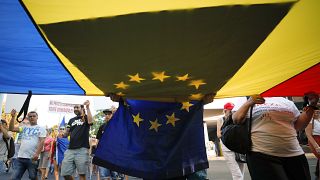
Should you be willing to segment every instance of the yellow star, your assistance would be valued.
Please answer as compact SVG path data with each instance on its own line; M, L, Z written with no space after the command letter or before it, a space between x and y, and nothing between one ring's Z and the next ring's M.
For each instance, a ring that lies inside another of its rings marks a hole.
M185 76L176 76L178 82L179 81L185 81L189 79L188 74L183 75Z
M204 94L198 93L196 94L192 94L188 97L192 100L198 100L202 99L203 95Z
M121 92L117 92L119 93L116 93L116 95L120 96L124 96L125 94Z
M143 121L142 117L141 119L140 116L140 115L139 112L136 116L132 115L134 119L133 118L134 123L136 123L139 128L139 123Z
M189 86L195 86L196 89L198 89L200 85L202 85L207 84L202 80L192 80L189 84Z
M122 80L120 83L114 84L115 85L117 89L127 89L129 85L124 83Z
M146 80L144 78L140 78L139 75L139 73L137 73L137 74L133 76L134 75L128 75L130 78L129 82L130 81L134 81L140 83L141 83L142 80Z
M164 80L165 79L171 77L164 74L166 73L164 71L159 73L157 72L152 72L153 76L154 76L152 80L160 80L162 83Z
M157 119L154 121L150 121L151 125L152 126L148 129L150 130L154 129L157 133L158 131L158 127L159 127L163 124L159 124Z
M185 110L189 112L189 107L193 106L194 105L188 102L182 102L182 105L181 110L185 109Z
M172 124L173 127L175 127L175 122L181 119L176 118L174 112L171 116L167 115L166 116L168 120L167 120L166 124L170 124L168 123Z

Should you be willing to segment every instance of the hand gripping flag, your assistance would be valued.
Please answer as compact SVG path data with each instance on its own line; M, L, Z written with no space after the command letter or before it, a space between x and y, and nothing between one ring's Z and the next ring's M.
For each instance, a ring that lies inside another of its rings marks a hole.
M98 145L93 163L128 175L149 179L161 179L172 178L187 175L202 169L208 168L208 163L204 141L203 122L203 102L197 101L178 103L159 102L138 100L127 100L125 104L123 101L119 103L119 108L107 125L101 140Z

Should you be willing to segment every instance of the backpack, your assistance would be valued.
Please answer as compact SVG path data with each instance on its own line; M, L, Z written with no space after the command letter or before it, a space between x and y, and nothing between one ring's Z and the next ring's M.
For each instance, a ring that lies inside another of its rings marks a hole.
M229 115L225 120L221 128L221 139L224 145L229 149L237 153L244 154L248 153L251 149L251 130L252 112L252 108L254 107L250 107L250 117L245 119L247 120L242 124L235 124L233 123L232 114Z
M3 135L3 139L6 144L6 145L8 152L7 159L8 157L8 159L13 157L15 153L15 146L14 141L12 137L11 136L9 140L7 140Z

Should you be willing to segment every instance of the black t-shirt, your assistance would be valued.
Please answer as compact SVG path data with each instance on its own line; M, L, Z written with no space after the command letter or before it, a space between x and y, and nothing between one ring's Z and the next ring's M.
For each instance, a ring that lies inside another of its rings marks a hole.
M70 128L70 140L69 149L74 149L83 148L81 147L89 148L89 132L91 124L89 126L86 114L84 117L84 121L82 121L82 116L77 116L73 118L70 119L68 123L67 128Z
M99 141L101 138L103 133L104 133L106 125L108 124L106 122L102 124L99 128L97 133L96 137Z

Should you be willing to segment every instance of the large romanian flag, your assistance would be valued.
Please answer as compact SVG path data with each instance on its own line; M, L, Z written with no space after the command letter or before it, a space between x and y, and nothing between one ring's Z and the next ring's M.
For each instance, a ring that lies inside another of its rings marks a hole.
M310 90L320 93L320 0L145 0L91 0L49 0L1 0L0 5L0 93L27 93L29 89L35 94L107 95L112 92L128 98L173 101L189 99L196 100L209 93L215 94L215 98L219 98L260 94L267 96L299 96Z

